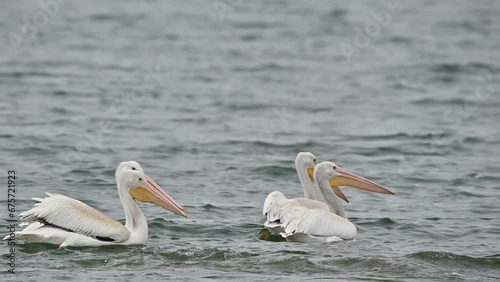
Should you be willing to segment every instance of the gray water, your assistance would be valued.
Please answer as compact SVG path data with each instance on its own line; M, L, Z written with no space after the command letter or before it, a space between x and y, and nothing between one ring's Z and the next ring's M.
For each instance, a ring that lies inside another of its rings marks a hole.
M2 244L2 281L82 281L203 280L288 280L491 281L500 279L500 184L500 116L500 6L498 1L401 1L398 9L389 11L386 1L250 1L71 1L51 7L51 16L35 1L1 1L0 6L0 122L2 192L0 230L7 235L7 170L17 171L16 215L32 206L31 197L41 197L48 191L76 198L122 221L124 217L115 186L113 173L120 161L135 160L141 163L146 172L187 209L188 221L154 205L140 204L149 222L149 241L143 246L61 249L45 244L16 244L16 275L7 273L8 245ZM352 202L345 206L349 218L358 228L357 240L330 244L292 243L259 239L264 219L260 211L267 193L280 189L290 198L302 196L293 161L298 151L312 151L320 161L329 160L398 192L396 196L373 194L349 188L342 189ZM390 15L375 23L373 14Z

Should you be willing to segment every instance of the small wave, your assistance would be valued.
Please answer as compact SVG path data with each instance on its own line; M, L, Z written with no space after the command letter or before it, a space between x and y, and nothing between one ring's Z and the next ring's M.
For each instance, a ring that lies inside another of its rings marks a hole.
M386 134L362 135L342 135L349 138L353 138L365 140L384 140L384 141L393 139L396 140L431 140L437 138L442 138L451 136L449 133L432 133L412 134L404 132L398 132L394 133Z
M207 82L213 82L216 80L214 79L216 78L205 75L197 75L192 78L192 79L196 81Z
M306 255L309 253L305 251L293 250L281 250L283 251L279 251L279 253L288 254L293 254Z
M478 137L466 137L463 139L463 143L468 144L473 144L482 143L486 141L482 138Z
M496 267L500 267L500 254L490 256L482 257L474 257L446 252L428 251L423 251L407 255L407 257L421 260L434 263L451 264L457 264L469 266L477 266Z
M459 64L454 64L444 63L442 64L438 64L431 67L431 70L438 73L442 72L447 73L458 73L462 71L463 71L463 65Z
M241 36L240 35L240 39L243 41L256 41L262 38L263 37L259 34L249 34Z
M345 18L345 17L348 13L349 12L345 9L340 8L336 8L329 12L328 15L329 17L334 18Z
M251 102L242 102L234 103L230 103L225 107L229 110L236 111L245 111L261 110L270 108L272 107L268 104L253 101Z
M291 175L295 174L295 169L296 168L271 165L272 166L262 166L251 169L251 172L257 174L257 175L261 175L278 176Z
M151 150L153 152L168 154L177 153L187 151L189 151L187 147L183 145L168 145L160 144L162 145L154 146L150 147L149 150Z
M46 147L45 147L33 145L31 146L27 146L23 148L15 149L12 150L17 151L18 151L23 154L29 154L42 156L45 155L49 155L54 154L54 152Z
M246 229L232 223L226 224L221 223L215 226L212 224L204 224L201 222L196 220L187 222L179 221L168 221L162 218L156 218L149 223L151 238L160 238L164 237L166 231L171 237L180 238L184 236L191 236L196 235L205 238L211 238L215 240L223 239L224 240L231 238L236 238L247 235L255 231Z
M460 196L465 196L467 198L471 197L482 198L490 197L489 195L485 195L476 193L473 193L469 191L461 191L456 194Z
M395 225L398 223L394 220L386 217L387 218L382 218L369 220L365 220L360 222L358 221L356 221L356 225L363 226L373 226L382 227L380 226L390 227ZM354 218L350 218L354 220L356 219Z
M500 179L499 177L491 175L488 175L480 173L470 173L466 175L470 180L470 178L477 179L492 181L495 181Z
M57 250L59 246L53 244L41 243L24 243L16 242L16 244L22 252L30 254L34 254L42 252L42 253L45 252Z
M260 21L247 21L245 22L234 22L232 25L237 28L244 29L267 29L275 27L276 25L275 23L271 23Z
M428 67L427 68L430 74L429 80L432 82L439 82L448 84L456 82L460 80L463 75L477 75L477 73L490 73L496 71L492 65L479 62L470 62L465 64L461 63L449 63L435 64Z
M462 105L467 103L466 99L462 98L461 98L439 99L427 97L428 98L421 98L411 101L412 104L423 105Z
M91 20L96 21L109 21L114 19L117 18L116 16L112 14L107 14L101 13L99 14L95 14L91 16Z
M55 91L52 93L56 96L66 96L70 93L68 91L60 90L56 90L58 91Z
M393 36L388 39L392 42L397 43L401 43L410 45L415 41L412 38L403 36Z
M32 76L47 77L51 77L55 75L48 72L36 71L12 71L10 72L0 72L0 77L9 77L20 78Z
M455 21L444 22L440 23L441 26L453 29L459 29L476 33L481 33L486 35L489 33L487 28L486 27L490 24L489 20L485 18L486 19L480 19L482 20L476 22L476 21L463 20Z
M250 142L246 141L248 142L241 142L251 146L263 148L276 149L293 149L296 153L300 150L306 150L303 148L309 148L322 145L323 144L315 141L311 141L299 142L288 144L279 144L271 142L261 141L254 141Z
M274 271L278 270L287 273L309 273L321 271L322 267L319 265L317 265L309 259L303 256L297 256L297 257L282 259L278 259L267 263L267 266L271 267Z
M380 147L373 149L358 148L355 152L356 154L368 157L375 156L383 155L396 154L406 154L407 152L396 147Z
M479 62L470 62L465 64L459 63L444 63L431 66L430 69L433 72L438 73L455 74L464 73L475 74L479 70L487 70L491 72L494 69L492 65Z
M232 68L232 71L239 72L249 72L268 71L289 71L294 70L294 68L290 66L286 66L281 64L275 63L266 63L261 65L250 67L237 66Z
M166 252L160 251L156 252L163 257L167 258L171 260L183 261L192 260L210 260L208 261L219 260L219 261L237 258L243 258L247 257L256 256L256 254L252 254L247 252L236 252L229 249L222 250L215 248L206 248L208 249L196 250L184 249L172 252Z

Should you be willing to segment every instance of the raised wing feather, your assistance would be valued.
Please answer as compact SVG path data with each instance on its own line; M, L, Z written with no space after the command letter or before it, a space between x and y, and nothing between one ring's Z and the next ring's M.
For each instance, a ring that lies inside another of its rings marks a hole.
M295 199L290 199L283 203L274 203L269 205L267 211L267 220L270 222L281 222L282 224L284 218L289 210L294 207L301 207L307 209L316 209L320 210L329 211L329 208L327 204L323 202L315 200L303 198L297 198Z
M33 200L40 201L33 208L20 214L20 220L24 222L39 222L57 227L84 235L105 240L111 240L115 242L122 242L127 240L130 235L130 231L126 228L118 221L91 207L77 200L58 194L47 193L48 197L44 198L33 198Z

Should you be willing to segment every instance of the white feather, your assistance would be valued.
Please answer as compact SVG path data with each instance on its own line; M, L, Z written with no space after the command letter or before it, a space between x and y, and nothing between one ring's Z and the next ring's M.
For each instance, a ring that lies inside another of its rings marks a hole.
M48 227L68 233L74 233L90 237L100 237L113 239L117 243L125 241L130 237L130 231L118 221L112 218L80 201L58 194L47 193L48 197L44 198L32 198L36 201L40 201L33 208L20 214L20 219L24 222L31 223L28 227L19 233L20 235L38 234L38 229L42 228L46 231L49 231ZM49 224L44 228L44 223Z
M295 207L286 212L282 226L284 229L284 237L286 238L292 235L303 233L318 238L323 238L323 239L335 237L345 240L351 240L355 238L357 234L356 226L346 219L327 211L314 209L308 209L300 207Z
M267 220L264 225L272 234L278 234L285 231L281 226L285 215L283 211L288 210L292 207L303 207L309 209L316 209L330 211L330 207L324 202L316 200L315 201L316 195L319 191L316 185L312 182L310 177L307 172L307 168L313 168L316 162L316 158L311 152L299 152L295 160L295 165L298 176L304 191L304 198L287 199L282 192L276 191L270 193L266 198L263 208L263 213Z
M308 209L316 209L320 210L329 211L330 209L326 203L319 201L305 198L287 199L285 197L282 193L278 191L274 191L268 195L264 204L263 213L267 219L266 223L264 224L272 233L277 234L284 232L282 228L277 228L277 224L281 225L287 212L291 210L291 208L298 207L302 207Z

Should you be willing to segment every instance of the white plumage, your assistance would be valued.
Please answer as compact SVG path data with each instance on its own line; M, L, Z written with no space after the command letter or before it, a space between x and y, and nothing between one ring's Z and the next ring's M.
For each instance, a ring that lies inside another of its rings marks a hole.
M40 203L35 204L33 208L20 214L20 220L27 223L38 223L28 230L34 230L43 226L49 226L58 228L64 230L71 230L71 232L94 238L108 238L117 243L126 241L130 236L130 231L118 221L93 208L82 202L59 194L45 193L49 196L45 198L32 198ZM23 230L26 234L27 231Z
M276 191L270 193L266 199L263 212L267 219L264 225L267 229L274 234L279 234L283 232L282 224L287 214L291 208L297 207L301 207L307 209L316 209L320 210L329 211L330 209L326 203L315 200L308 199L304 198L288 199L284 196L282 192Z
M303 207L309 209L331 210L326 203L316 200L317 195L319 192L312 178L312 172L317 162L316 158L312 153L306 152L299 152L295 160L295 165L298 176L304 191L304 198L287 199L282 192L278 191L271 192L266 198L263 207L263 214L267 219L264 225L272 234L279 234L284 231L281 225L284 218L284 211L291 207Z
M296 207L286 213L283 224L284 231L281 235L289 241L306 241L319 240L329 242L343 240L351 240L356 237L357 231L356 226L346 219L328 211L313 209L308 209L301 207Z
M146 242L148 235L148 228L146 219L140 210L135 200L154 203L179 215L187 217L183 208L179 205L145 173L137 162L132 161L121 163L118 167L115 175L117 183L118 193L124 209L126 222L125 226L118 221L112 218L80 201L58 194L47 193L48 197L42 198L32 198L37 202L33 208L20 214L21 225L29 224L25 229L17 233L16 238L30 242L57 244L61 247L72 246L96 246L112 244L128 245L133 244L142 244Z
M314 171L314 177L326 203L326 209L322 205L315 209L314 205L308 206L309 200L298 204L294 204L285 198L281 192L273 192L268 196L269 202L266 198L265 209L268 221L275 219L270 225L273 232L280 231L280 234L289 241L299 241L303 242L316 240L328 242L343 240L351 240L355 238L357 234L357 230L354 224L348 220L343 207L336 195L340 194L345 198L338 188L338 186L350 186L373 192L388 194L396 194L391 191L371 181L342 169L333 163L329 162L323 162L315 166Z

